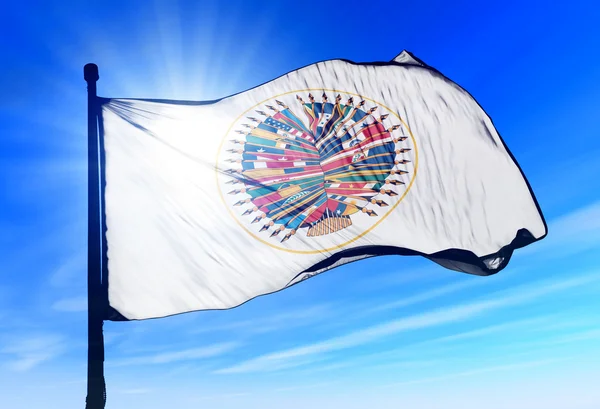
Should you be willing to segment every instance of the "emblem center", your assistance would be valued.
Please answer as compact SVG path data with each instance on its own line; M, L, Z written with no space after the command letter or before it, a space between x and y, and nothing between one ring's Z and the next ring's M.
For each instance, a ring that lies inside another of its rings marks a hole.
M282 101L276 100L255 111L257 115L249 116L235 132L239 135L230 141L233 146L225 151L230 155L225 161L232 165L226 172L230 178L226 183L234 186L224 192L237 198L231 204L243 211L240 216L249 220L250 224L259 223L258 233L283 243L301 231L307 237L325 236L348 228L359 214L370 217L378 217L407 186L411 151L401 122L389 119L390 113L382 113L379 106L368 107L364 99L355 103L353 95L343 100L339 93L332 102L324 92L319 103L309 93L306 101L298 94L292 108Z

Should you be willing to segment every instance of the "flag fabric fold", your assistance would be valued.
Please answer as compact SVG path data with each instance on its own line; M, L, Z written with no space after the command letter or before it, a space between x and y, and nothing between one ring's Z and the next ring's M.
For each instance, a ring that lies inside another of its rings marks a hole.
M255 297L277 291L336 266L363 258L387 254L422 255L450 269L481 275L495 274L506 266L514 250L545 237L548 228L525 177L487 115L469 93L409 53L403 52L390 63L359 64L344 60L331 60L309 65L254 88L216 101L200 102L130 99L101 99L101 114L105 159L105 208L109 305L124 319L147 319L197 310L233 308Z

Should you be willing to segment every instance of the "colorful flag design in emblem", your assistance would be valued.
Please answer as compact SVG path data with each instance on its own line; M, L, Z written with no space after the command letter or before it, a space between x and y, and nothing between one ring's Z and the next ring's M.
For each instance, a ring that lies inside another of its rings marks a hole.
M352 225L352 216L360 212L372 217L381 217L395 198L403 193L410 178L408 163L412 165L414 153L406 131L399 117L383 113L385 109L374 103L348 95L344 98L339 92L332 102L325 92L318 103L310 92L306 101L298 94L292 107L279 100L264 104L264 109L253 109L255 116L246 116L235 131L238 138L231 140L227 162L239 165L226 170L231 176L229 183L237 186L226 193L240 198L232 206L244 208L241 216L249 223L261 223L260 234L285 242L301 230L308 237L331 234Z

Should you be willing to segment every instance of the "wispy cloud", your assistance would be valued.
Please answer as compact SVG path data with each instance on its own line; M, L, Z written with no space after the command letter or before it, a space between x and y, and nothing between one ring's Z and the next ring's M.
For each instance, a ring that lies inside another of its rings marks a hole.
M554 328L553 321L559 319L561 315L549 315L533 318L516 320L488 326L469 331L465 331L446 336L432 338L389 350L363 355L345 360L340 362L306 369L302 372L318 372L336 370L342 368L360 366L361 369L371 369L406 367L421 367L438 365L440 361L430 360L409 361L398 358L418 356L425 351L432 352L431 345L440 344L450 344L456 341L461 341L518 330L534 331ZM434 350L438 352L448 350L445 345ZM373 363L381 360L385 363Z
M82 283L82 278L86 277L85 273L86 269L86 258L87 256L85 252L77 253L64 260L52 273L49 280L51 285L55 287L61 287L72 286L73 282Z
M307 368L297 372L303 373L307 373L322 372L332 371L344 368L347 368L355 365L356 361L351 361L345 360L347 361L341 362L333 363L316 367Z
M391 362L379 364L366 364L360 368L367 368L370 370L379 370L384 369L388 370L393 369L410 369L430 367L439 366L441 361L433 360L423 360L421 361L407 361Z
M261 367L260 372L274 372L302 367L324 361L326 359L322 356L300 356L296 357L290 357L286 359L276 360L268 364ZM233 374L251 372L257 372L253 370L248 370L248 366L242 365L216 370L215 373L224 374Z
M133 388L131 389L125 389L117 390L116 392L121 394L134 395L147 394L152 392L152 390L151 389L143 388Z
M550 359L533 361L502 365L484 367L471 370L452 373L435 377L431 377L408 381L384 385L380 386L383 388L395 387L414 384L432 382L476 375L487 373L506 371L513 371L542 366L566 360L567 359L562 358L560 359Z
M354 311L348 316L355 320L363 318L370 315L384 311L399 309L404 308L423 303L466 290L490 284L490 278L483 280L479 277L465 275L459 276L454 275L453 279L460 279L460 281L429 289L416 294L407 296L395 301L392 301L373 306L371 301L364 302L354 305ZM492 279L495 283L500 280L504 280L514 274L515 269L499 277L494 275ZM328 324L330 328L344 326L348 325L348 320ZM439 279L440 275L439 272L430 272L429 280ZM424 274L425 269L420 269L424 272L417 275ZM422 278L424 282L427 279Z
M403 298L399 300L379 305L379 306L369 309L364 313L371 313L385 310L401 308L427 301L473 287L479 286L486 283L486 281L476 279L463 282L454 283L433 289L411 296Z
M215 371L222 374L231 373L256 372L269 370L274 366L278 366L286 361L355 347L379 340L388 336L403 332L417 330L467 320L497 309L513 306L529 302L537 298L574 287L583 285L600 279L600 275L589 275L566 280L537 283L497 293L495 297L485 300L452 306L391 321L376 325L341 336L315 343L278 352L267 354Z
M551 340L547 343L555 344L570 343L576 341L583 341L596 339L600 339L600 328L591 330L574 333L568 335L562 336L553 340Z
M221 343L198 348L194 348L171 352L166 352L157 354L127 358L116 360L107 364L109 366L151 365L154 364L165 364L177 362L196 360L210 358L222 355L237 348L240 344L236 342L229 342L227 343Z
M104 334L104 345L108 345L113 343L121 337L123 336L123 333L114 331L106 331L105 329Z
M200 401L213 400L223 401L224 400L237 398L250 396L253 395L249 392L236 392L232 393L228 393L208 395L200 396L189 399L192 403Z
M303 384L286 387L284 387L273 389L273 392L286 392L299 390L314 389L318 388L329 387L333 385L340 384L340 382L338 381L332 381L330 382L324 382L312 384Z
M532 342L524 342L517 345L510 345L513 347L523 350L527 348L527 347L536 349L544 347L551 347L564 344L568 344L592 340L600 339L600 329L592 329L590 330L586 330L575 332L541 340L537 340Z
M87 296L77 296L79 297L65 298L57 301L52 305L52 309L63 312L80 312L87 311Z
M211 333L219 331L235 331L239 335L239 331L244 331L245 335L271 332L285 328L298 327L311 324L329 317L334 314L335 310L331 304L320 304L301 309L293 310L269 315L268 313L262 317L226 323L208 325L191 331L189 333Z
M359 279L355 281L356 288L357 288L362 292L366 291L379 290L386 288L401 286L405 286L418 281L429 281L435 279L439 279L441 276L439 268L435 266L413 267L408 265L403 269L396 269L392 272L388 272L374 276L372 275L361 275Z
M44 362L55 358L65 352L66 345L62 336L54 334L33 334L29 335L24 335L10 339L2 349L0 349L0 354L8 355L8 359L4 361L10 369L21 372L29 370Z
M542 255L546 258L558 257L562 257L595 248L600 247L600 200L587 206L580 208L553 220L549 224L549 233L547 237L541 241L519 250L520 255L536 254Z
M428 343L438 343L460 341L462 340L475 338L506 331L525 328L529 329L534 328L538 324L548 323L557 318L555 316L544 316L535 318L519 320L488 326L474 330L462 332L457 334L436 338L422 342L421 344Z

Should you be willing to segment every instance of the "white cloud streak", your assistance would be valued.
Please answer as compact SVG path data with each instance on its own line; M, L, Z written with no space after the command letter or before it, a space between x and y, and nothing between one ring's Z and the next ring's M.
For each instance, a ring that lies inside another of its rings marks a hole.
M520 328L531 328L537 324L552 322L553 316L548 316L546 317L540 317L536 318L519 320L515 321L492 325L474 330L463 332L456 334L433 339L426 341L420 344L451 342L474 338Z
M440 287L412 296L406 297L400 300L388 303L370 309L364 312L366 313L370 313L392 309L401 308L424 302L469 288L479 286L488 282L476 279L463 282L455 283Z
M586 341L600 339L600 329L591 329L567 334L552 338L531 342L524 342L517 345L509 345L512 347L517 347L522 350L527 347L537 349L545 347L549 347Z
M32 334L14 338L10 341L0 350L0 354L8 355L9 357L6 363L9 369L19 372L24 372L33 368L46 361L53 359L65 352L66 346L63 337L55 334Z
M65 260L52 273L50 277L50 284L55 287L63 287L72 286L74 282L81 283L81 277L85 277L87 254L83 252L76 254Z
M540 297L589 283L600 279L600 275L589 275L566 280L531 284L523 287L497 293L496 297L485 300L453 306L403 318L376 325L341 336L315 343L278 352L266 354L216 371L216 373L224 374L267 371L274 366L278 366L284 361L351 348L373 342L394 334L438 326L455 322L465 321L495 310L526 303Z
M271 315L265 314L265 316L252 319L205 326L191 331L189 333L212 333L218 331L237 331L238 336L240 330L244 331L248 334L256 334L270 332L278 330L282 328L298 327L311 324L317 321L322 320L334 314L335 311L330 304L324 304L322 305L316 305L301 309L283 312Z
M361 276L355 281L356 287L360 292L371 291L377 291L386 288L403 286L420 281L429 281L441 278L440 270L446 273L437 266L433 266L429 265L425 267L412 267L408 266L403 269L401 268L394 271L381 274L365 276Z
M533 331L546 330L555 328L552 322L559 319L560 315L549 315L533 318L517 320L488 326L473 330L456 333L451 335L434 338L408 345L404 345L401 349L396 349L360 356L360 357L342 362L307 369L302 372L318 372L334 370L342 368L360 366L361 369L369 368L370 369L404 367L421 367L437 365L440 361L412 361L398 360L398 357L419 355L422 348L437 344L450 344L456 341L461 341L509 331L520 330ZM373 360L380 360L382 359L386 362L382 364L373 364ZM442 347L443 350L448 348Z
M340 384L340 382L338 381L332 381L330 382L324 382L313 384L304 384L278 388L273 390L273 392L287 392L299 390L303 390L327 387L334 385Z
M62 312L80 312L87 311L87 296L79 296L77 297L67 298L56 301L52 306L52 309Z
M548 236L539 242L519 250L518 255L529 255L531 254L542 255L546 258L562 257L580 252L589 250L600 246L600 200L587 206L578 209L553 220L549 223L548 232Z
M238 342L229 342L227 343L216 344L198 348L193 348L172 352L168 352L151 355L142 356L127 358L108 363L107 366L113 366L118 367L122 366L141 365L166 364L170 363L195 360L211 358L222 355L240 346Z
M221 402L224 400L233 399L244 397L251 396L252 394L248 392L236 392L232 393L228 393L209 395L202 396L196 397L189 399L192 403L209 400L217 400Z
M116 392L123 394L130 395L135 395L146 394L151 393L151 389L143 388L135 388L133 389L127 389L117 390Z
M431 377L409 381L390 384L380 386L383 388L395 387L422 383L433 382L443 380L454 379L456 378L495 372L521 370L550 364L566 360L563 358L559 359L552 359L532 361L513 364L500 365L480 368L471 370L453 373L435 377Z

